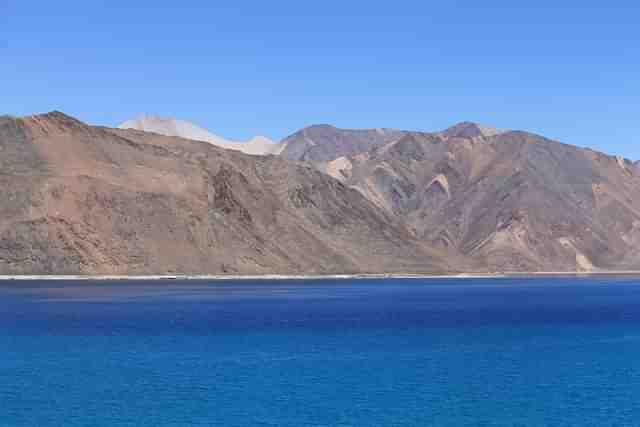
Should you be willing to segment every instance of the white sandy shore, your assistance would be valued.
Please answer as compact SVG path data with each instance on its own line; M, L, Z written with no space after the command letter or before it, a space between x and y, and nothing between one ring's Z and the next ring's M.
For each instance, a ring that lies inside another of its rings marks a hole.
M161 280L209 280L213 281L252 280L325 280L348 279L454 279L468 278L470 279L489 278L531 277L558 276L587 277L598 276L640 276L640 271L593 271L589 272L520 272L453 274L447 275L411 274L346 274L324 275L192 275L141 275L137 276L117 275L95 275L90 276L82 275L0 275L0 281L25 280L63 280L67 281L76 280L81 281L116 280L142 280L146 281Z

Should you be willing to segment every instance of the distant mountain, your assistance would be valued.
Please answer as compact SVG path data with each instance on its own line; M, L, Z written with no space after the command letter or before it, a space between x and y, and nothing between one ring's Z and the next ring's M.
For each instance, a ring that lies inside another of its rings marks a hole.
M141 131L90 126L58 112L24 118L0 117L0 257L0 274L301 274L383 272L435 272L454 271L453 262L413 237L405 227L354 190L308 166L287 161L277 156L250 156L237 151L221 149L213 145ZM455 268L463 268L461 260Z
M495 136L505 132L505 131L471 122L461 122L441 132L442 136L450 138L454 137L465 138L488 137Z
M280 155L291 161L323 162L327 162L343 156L347 156L365 152L380 145L394 140L403 135L403 131L388 129L350 130L341 129L328 125L314 125L303 129L289 136L282 141L283 148Z
M397 140L410 132L401 130L384 128L370 129L342 129L329 125L313 125L298 131L286 138L282 142L283 147L281 155L289 160L300 161L305 161L313 163L324 163L331 162L342 157L366 153L387 143ZM504 131L470 122L461 122L441 132L434 132L433 135L440 135L447 138L470 138L489 137L498 135ZM332 166L323 164L320 169Z
M144 115L135 119L126 121L119 126L120 129L131 129L156 133L161 135L179 137L199 141L204 141L223 148L238 150L248 154L256 155L277 154L282 150L282 146L263 136L257 136L246 142L239 142L227 140L204 129L192 123L186 121L150 115Z

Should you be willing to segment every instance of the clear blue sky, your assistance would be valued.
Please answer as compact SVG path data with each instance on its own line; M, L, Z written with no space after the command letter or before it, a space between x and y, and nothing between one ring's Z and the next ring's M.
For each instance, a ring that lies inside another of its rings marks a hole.
M245 1L44 1L0 0L0 112L21 115L58 109L91 123L113 125L146 111L190 120L228 138L246 138L258 132L278 139L308 124L327 123L349 128L386 127L434 131L465 119L499 127L530 130L566 142L640 159L640 7L636 1L546 1L525 2L505 1Z

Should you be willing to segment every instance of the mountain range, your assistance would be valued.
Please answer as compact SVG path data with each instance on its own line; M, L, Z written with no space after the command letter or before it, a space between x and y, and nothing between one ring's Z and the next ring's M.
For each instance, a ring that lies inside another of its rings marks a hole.
M0 117L0 274L225 274L434 273L640 270L640 165L626 159L565 144L523 131L500 130L465 121L443 131L427 132L387 129L351 130L316 124L296 132L277 144L266 140L231 142L187 122L150 116L125 123L116 129L88 125L62 113L54 112L22 118Z

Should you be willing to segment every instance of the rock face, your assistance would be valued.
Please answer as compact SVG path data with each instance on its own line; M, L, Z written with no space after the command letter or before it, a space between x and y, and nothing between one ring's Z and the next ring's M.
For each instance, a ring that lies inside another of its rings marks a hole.
M348 173L342 173L345 185L356 189L375 204L412 230L426 244L455 252L492 271L579 271L601 269L640 269L640 178L637 165L621 158L563 144L529 133L512 131L498 132L465 122L441 133L407 133L393 141L341 160L341 164L348 165ZM318 169L324 168L326 163L320 163Z
M272 156L249 156L236 151L220 149L210 144L132 130L91 127L59 112L25 118L0 117L0 274L220 274L387 272L436 272L456 271L451 261L417 239L388 213L339 181L306 166Z
M282 144L278 144L263 136L257 136L245 142L241 142L229 141L202 128L189 122L170 118L166 118L153 115L144 115L135 119L126 121L119 126L120 129L131 129L148 132L151 132L166 136L172 136L199 141L205 141L222 148L238 150L248 154L256 155L279 154L282 149Z

